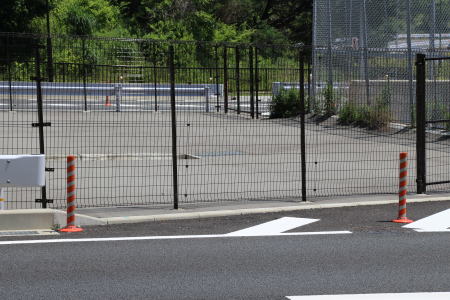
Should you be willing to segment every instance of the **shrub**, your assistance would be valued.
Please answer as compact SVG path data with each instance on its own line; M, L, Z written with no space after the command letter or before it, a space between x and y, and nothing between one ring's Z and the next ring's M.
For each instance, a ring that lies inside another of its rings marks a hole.
M279 94L273 97L270 106L270 118L284 118L293 117L299 115L301 111L301 108L299 95L299 91L295 89L291 89L287 90L286 89L282 89Z
M357 108L354 104L350 103L346 103L342 108L339 114L339 121L340 123L345 125L349 125L355 122L357 118L357 112L358 114Z
M377 104L377 105L369 108L368 118L367 122L367 126L371 129L381 129L387 127L390 122L391 122L392 118L390 110L388 106L386 105L381 104Z
M328 86L324 89L323 94L325 102L324 105L324 114L327 116L331 116L335 114L336 112L336 105L334 99L333 85L326 85Z
M352 124L360 126L367 127L370 129L380 129L386 127L391 121L391 114L388 106L379 103L376 106L370 107L364 105L360 106L350 103L346 103L342 108L339 114L339 121L341 124L348 125Z

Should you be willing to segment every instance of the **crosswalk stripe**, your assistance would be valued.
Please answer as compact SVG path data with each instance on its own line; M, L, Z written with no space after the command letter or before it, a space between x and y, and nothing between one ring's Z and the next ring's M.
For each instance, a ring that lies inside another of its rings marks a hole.
M434 293L391 293L369 294L363 294L329 295L324 295L302 296L287 296L288 299L293 300L424 300L422 299L431 300L446 300L450 299L450 292L438 292Z

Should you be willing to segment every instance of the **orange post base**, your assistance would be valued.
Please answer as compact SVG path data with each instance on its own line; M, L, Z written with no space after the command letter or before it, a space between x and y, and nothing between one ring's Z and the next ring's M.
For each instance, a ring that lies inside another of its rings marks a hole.
M82 232L83 230L82 228L75 226L71 225L73 226L68 226L64 228L59 230L61 232Z
M406 218L401 218L392 220L392 222L397 223L411 223L415 221L409 219L405 217Z

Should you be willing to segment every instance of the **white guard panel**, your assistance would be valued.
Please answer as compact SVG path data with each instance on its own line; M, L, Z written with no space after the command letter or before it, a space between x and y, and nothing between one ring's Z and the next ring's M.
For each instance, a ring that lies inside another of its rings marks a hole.
M45 155L0 155L0 187L28 187L45 186Z

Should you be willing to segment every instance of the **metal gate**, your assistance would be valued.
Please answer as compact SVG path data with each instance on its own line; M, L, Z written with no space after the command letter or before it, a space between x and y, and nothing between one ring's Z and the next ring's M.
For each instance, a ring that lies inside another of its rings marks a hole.
M450 187L450 92L450 56L442 57L427 57L423 54L417 54L416 59L417 84L416 89L416 96L417 128L416 132L417 170L417 193L421 194L431 190L438 191Z

